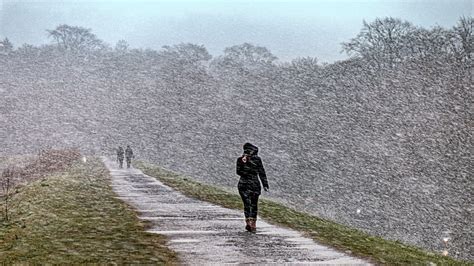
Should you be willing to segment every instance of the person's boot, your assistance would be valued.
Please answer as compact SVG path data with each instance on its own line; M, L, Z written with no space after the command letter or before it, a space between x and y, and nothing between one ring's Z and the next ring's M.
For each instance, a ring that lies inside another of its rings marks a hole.
M256 232L256 218L250 218L250 224L251 232Z
M249 218L244 219L246 220L246 225L245 229L250 232L251 231L251 227L250 220Z

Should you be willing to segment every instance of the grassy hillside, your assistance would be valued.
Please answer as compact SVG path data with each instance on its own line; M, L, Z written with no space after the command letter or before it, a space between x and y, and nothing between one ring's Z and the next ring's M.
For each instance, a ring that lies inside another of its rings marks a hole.
M61 264L78 263L140 263L163 264L173 263L176 259L175 254L164 246L166 239L157 235L144 232L144 225L136 217L135 213L126 205L116 198L110 186L108 173L99 160L95 159L84 163L76 161L69 169L34 181L19 189L12 199L10 221L3 221L0 228L0 264L23 263L57 263Z
M459 261L449 257L431 253L415 247L406 245L396 241L390 241L379 237L371 236L358 230L291 209L273 201L262 199L264 200L260 200L259 211L259 215L270 222L288 227L305 233L310 237L317 241L334 247L342 251L348 252L360 257L368 258L376 263L392 265L427 265L432 262L438 265L470 265L466 262ZM237 209L244 209L239 194L229 192L216 187L197 182L169 171L164 170L152 164L142 162L137 165L146 174L155 177L167 185L176 189L189 196L202 200L211 202L225 207Z

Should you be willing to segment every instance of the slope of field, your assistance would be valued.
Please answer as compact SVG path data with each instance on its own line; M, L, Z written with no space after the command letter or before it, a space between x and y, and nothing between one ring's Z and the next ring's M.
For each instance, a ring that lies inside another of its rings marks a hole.
M109 185L109 177L108 173L99 160L93 159L86 163L77 162L70 168L63 172L58 172L41 179L36 180L18 189L12 199L11 204L10 221L3 221L0 230L0 263L6 264L19 263L48 263L59 264L82 263L140 263L156 264L171 263L176 261L175 254L164 246L165 242L164 238L155 234L144 233L144 225L139 222L134 212L122 202L116 198Z

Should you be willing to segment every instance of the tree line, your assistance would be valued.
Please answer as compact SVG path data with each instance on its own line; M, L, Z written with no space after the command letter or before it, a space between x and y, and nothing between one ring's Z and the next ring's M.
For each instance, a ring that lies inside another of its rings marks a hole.
M468 67L472 67L474 48L474 39L473 35L474 21L473 17L460 17L456 25L449 29L438 26L428 29L414 25L407 21L390 17L378 18L371 22L364 21L362 28L357 36L342 44L342 51L354 58L363 59L368 63L377 68L387 67L392 68L396 65L408 61L454 60ZM213 58L204 46L189 43L166 46L159 52L149 49L132 49L125 40L119 40L113 48L94 34L91 29L63 24L53 29L46 30L48 37L52 40L51 44L38 46L27 44L15 48L8 38L4 38L0 43L0 54L21 54L25 55L46 52L53 50L78 54L115 52L119 54L132 53L143 53L161 57L166 60L172 59L175 64L199 66ZM225 48L224 54L213 59L209 65L210 69L222 74L232 70L238 74L260 74L275 65L277 57L264 47L246 43ZM316 58L297 58L288 63L284 61L284 65L298 66L311 69L318 64Z

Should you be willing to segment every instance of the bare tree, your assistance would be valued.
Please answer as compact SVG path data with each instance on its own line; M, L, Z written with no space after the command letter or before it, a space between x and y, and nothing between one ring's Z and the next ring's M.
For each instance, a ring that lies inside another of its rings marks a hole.
M268 65L272 63L278 58L272 54L266 47L256 46L249 43L244 43L242 44L229 47L224 50L225 57L237 62L247 65L263 64Z
M452 43L451 43L453 51L457 59L462 62L466 63L471 64L474 56L474 37L473 33L474 29L474 18L470 17L461 17L459 20L457 25L453 27L452 40L451 38Z
M206 63L212 57L204 46L190 43L182 43L171 46L163 46L163 49L158 53L158 57L161 59L162 65L163 76L173 83L175 86L180 88L189 87L193 84L204 82L207 78Z
M306 73L310 72L314 73L318 71L319 71L320 67L318 64L318 62L317 58L313 57L300 57L302 58L297 58L292 60L290 65L293 70L298 73L302 72Z
M49 37L53 38L54 42L62 49L72 51L84 51L97 50L106 47L102 40L98 39L95 34L91 33L91 29L75 26L71 26L63 24L57 27L53 30L47 30Z
M418 28L412 32L407 38L410 45L406 48L408 49L407 54L411 55L412 58L418 60L442 60L452 56L450 45L449 41L451 32L441 27L435 27L431 29Z
M158 53L165 60L179 62L182 64L188 64L199 65L203 62L210 60L211 56L203 45L199 45L190 43L182 43L177 45L169 46L168 45L161 47L164 49Z
M317 58L313 57L300 57L292 60L291 62L287 63L280 64L280 70L281 68L280 77L285 80L281 82L287 82L297 86L301 85L302 88L309 89L316 86L320 81L319 75L320 75L322 68L318 63Z
M5 40L0 41L0 53L4 54L8 54L13 51L13 45L8 38L3 39Z
M253 75L258 76L263 76L275 67L276 56L271 53L266 47L258 46L248 43L245 43L229 47L224 49L224 55L217 57L211 64L211 71L222 77L226 77L231 73L241 76Z
M355 55L360 56L380 66L388 65L390 68L396 63L402 61L411 55L408 53L410 45L408 36L416 29L411 23L394 18L388 17L383 19L376 18L372 23L363 22L363 28L359 34L348 42L342 44L343 50L350 55L354 54Z
M116 43L115 47L115 51L120 53L124 53L128 51L129 49L129 44L124 40L120 40Z

